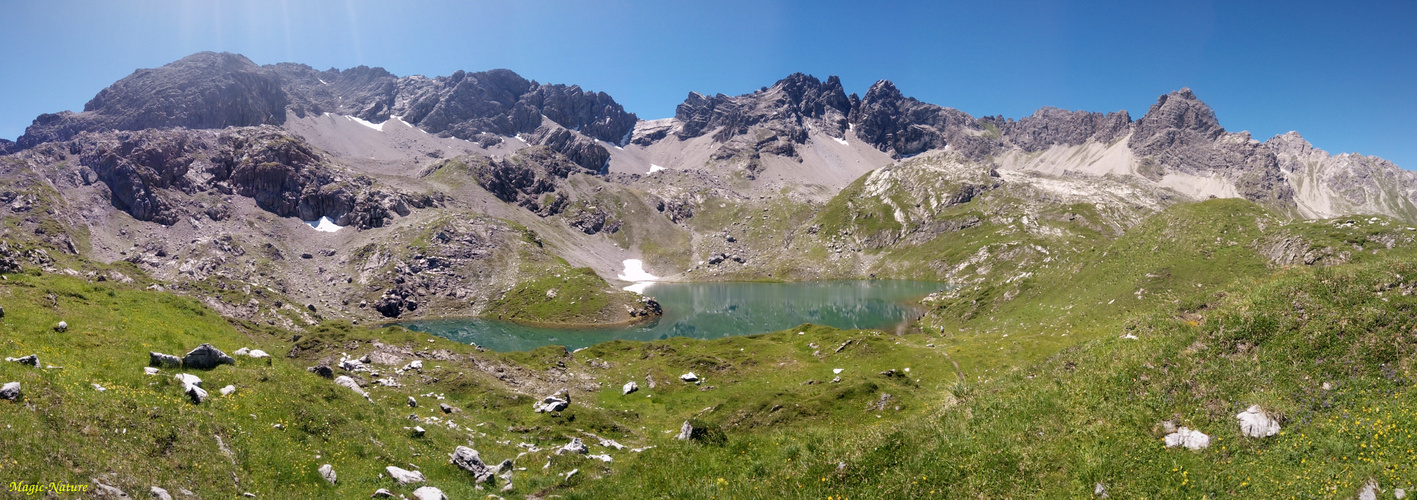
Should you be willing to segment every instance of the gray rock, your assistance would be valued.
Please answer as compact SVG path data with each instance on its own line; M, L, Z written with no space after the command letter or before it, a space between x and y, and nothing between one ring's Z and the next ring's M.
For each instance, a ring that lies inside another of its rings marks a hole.
M495 475L498 471L488 467L481 459L479 452L471 448L464 446L457 446L451 456L451 462L455 465L464 470L469 472L474 476L477 483L491 483Z
M246 347L243 347L231 353L235 356L246 356L250 353L250 349Z
M182 360L176 356L155 352L150 352L150 365L168 368L176 368L181 366Z
M393 498L396 496L388 490L383 488L378 488L371 496L371 498Z
M22 394L20 382L9 382L0 387L0 399L13 400L19 399Z
M1378 485L1375 480L1369 479L1358 493L1357 500L1377 500Z
M257 350L252 350L248 353L248 357L254 359L258 359L267 358L271 356L264 351L259 349L255 349Z
M220 389L220 395L227 396L235 392L236 388L232 385L228 385Z
M361 361L352 359L340 361L340 367L344 370L350 372L355 372L368 371L368 368Z
M155 375L159 374L160 370L154 367L144 367L144 371L145 375Z
M1211 437L1199 431L1193 430L1186 427L1180 427L1178 430L1165 436L1164 440L1166 447L1184 446L1186 448L1193 450L1199 450L1207 448L1210 445Z
M420 426L415 426L412 430L412 435L415 437L421 437L426 434L426 430Z
M561 455L566 453L587 454L589 450L583 442L578 438L573 438L571 442L556 451L556 455Z
M689 372L680 376L681 380L685 382L697 382L701 379L693 372Z
M189 386L193 386L202 387L203 381L197 376L185 373L179 373L174 376L174 379L178 381L182 385L184 389Z
M1103 498L1108 498L1109 496L1104 485L1100 482L1095 484L1094 492L1093 492L1096 497Z
M36 354L32 354L27 356L17 358L7 357L5 361L11 362L15 362L26 365L38 367L38 359Z
M676 437L677 440L687 441L692 437L694 429L688 421L684 421L682 425L679 433Z
M1237 414L1237 420L1239 421L1240 429L1243 435L1253 438L1260 438L1272 436L1279 433L1280 429L1279 422L1270 417L1259 405L1253 405L1244 412Z
M57 332L64 332L67 330L68 326L67 322L63 321L59 321L53 328Z
M234 364L235 360L210 344L204 343L186 354L182 359L182 363L184 367L195 369L211 369L223 364Z
M334 379L334 383L337 385L348 388L363 396L367 394L354 379L346 375L342 375Z
M420 471L410 471L394 466L387 466L386 470L391 477L400 484L418 483L426 481L423 475Z
M335 484L337 481L337 475L331 464L325 464L318 468L318 471L323 478L331 484Z
M91 478L96 490L97 496L102 497L112 497L122 499L132 498L119 488L103 483L95 478Z
M333 370L328 366L322 365L318 365L307 368L307 371L318 375L324 378L330 379L334 377Z
M627 395L634 392L638 391L638 385L635 381L630 381L625 384L622 388L622 395Z
M150 493L153 498L160 500L172 500L171 495L164 489L156 486L150 487Z
M556 412L564 410L569 406L570 398L567 392L563 391L551 396L548 396L534 406L534 411L538 413L549 412Z
M407 403L409 407L413 408L417 408L418 406L417 400L412 396L409 396L408 399Z
M446 404L440 402L439 406L443 413L447 414L451 414L454 410L452 407Z
M209 394L203 389L194 385L192 386L187 386L184 392L194 404L199 404L205 401Z
M413 496L418 500L448 500L448 498L440 489L429 486L425 486L417 489L413 492Z

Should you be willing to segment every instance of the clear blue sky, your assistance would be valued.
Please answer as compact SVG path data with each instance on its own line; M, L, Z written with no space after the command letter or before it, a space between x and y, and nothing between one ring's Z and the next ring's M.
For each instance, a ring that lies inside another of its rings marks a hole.
M885 6L864 2L802 1L549 1L447 2L156 0L74 2L0 0L0 64L6 76L0 79L0 137L15 139L38 113L81 108L97 91L138 68L159 66L194 52L206 50L240 52L259 64L296 61L319 68L381 65L397 75L439 75L504 67L541 82L572 83L607 93L646 120L670 116L688 92L740 94L765 86L793 72L840 76L848 92L863 93L876 79L891 79L906 95L981 115L1025 116L1042 106L1103 111L1125 109L1138 119L1160 94L1188 86L1213 107L1228 131L1249 130L1260 140L1295 129L1321 149L1379 155L1417 170L1417 2L1205 2L905 2Z

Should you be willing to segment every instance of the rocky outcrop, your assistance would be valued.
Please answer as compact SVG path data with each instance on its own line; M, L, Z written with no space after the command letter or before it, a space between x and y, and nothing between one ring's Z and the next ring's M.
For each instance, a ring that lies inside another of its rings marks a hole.
M409 195L376 185L368 176L346 173L331 164L302 139L272 127L227 129L215 134L180 129L82 134L68 143L69 155L78 157L80 183L103 183L112 204L135 218L170 225L190 217L225 218L229 211L218 205L200 205L189 200L192 194L207 191L251 197L258 206L279 216L315 220L326 216L339 225L365 229L383 226L391 217L407 215L411 208L423 208L440 204L441 200L425 195Z
M1028 152L1043 151L1055 145L1074 146L1083 144L1090 140L1105 143L1109 143L1128 134L1131 127L1131 116L1125 111L1106 113L1064 110L1045 106L1030 116L1015 120L998 117L986 117L983 121L997 128L1005 141Z
M476 483L491 483L495 475L497 469L488 466L481 460L479 452L471 448L464 446L457 446L451 456L451 463L473 475Z

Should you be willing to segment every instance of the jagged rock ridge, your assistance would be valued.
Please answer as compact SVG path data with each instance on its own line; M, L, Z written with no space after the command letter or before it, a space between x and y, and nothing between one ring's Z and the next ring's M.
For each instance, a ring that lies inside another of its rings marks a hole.
M357 67L345 70L317 71L305 65L287 63L260 66L237 54L201 52L155 69L141 69L100 92L80 113L65 112L40 115L16 144L17 148L28 148L45 142L64 141L84 131L131 130L180 127L201 129L284 124L288 111L298 116L325 112L350 115L375 123L397 117L426 131L469 140L497 140L487 135L508 136L531 133L587 168L600 169L609 155L592 138L617 144L625 141L638 119L603 92L587 92L576 86L540 84L503 69L474 73L459 71L448 77L398 77L380 68ZM580 132L576 138L556 131L557 127ZM555 126L543 125L543 116Z

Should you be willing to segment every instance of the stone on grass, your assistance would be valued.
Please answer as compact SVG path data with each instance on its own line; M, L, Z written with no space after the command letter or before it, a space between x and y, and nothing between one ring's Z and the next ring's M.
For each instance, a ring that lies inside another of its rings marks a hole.
M607 463L613 462L613 458L607 454L601 454L599 455L587 455L587 458L597 459Z
M479 452L471 448L464 446L457 446L451 456L451 462L458 467L471 473L475 477L475 481L479 483L491 483L497 470L489 467L481 460Z
M159 374L159 369L154 367L144 367L144 373L147 375L155 375Z
M1207 448L1209 446L1211 437L1199 431L1193 430L1186 427L1181 427L1177 431L1167 435L1164 438L1166 447L1170 447L1183 446L1192 450L1198 450Z
M323 365L308 367L307 371L328 379L334 377L333 371L329 366Z
M1239 422L1241 431L1243 435L1254 438L1260 438L1272 436L1279 433L1280 427L1279 422L1272 418L1258 405L1254 405L1237 415Z
M688 441L692 436L694 429L688 421L684 421L682 425L679 433L676 438L677 440Z
M334 383L337 385L348 388L361 395L365 395L366 393L354 379L346 375L342 375L334 379Z
M185 387L194 385L200 387L203 383L201 379L197 376L185 373L179 373L174 376L175 381L176 380Z
M363 363L358 360L350 359L340 361L340 367L345 370L351 372L367 371L368 369Z
M394 466L387 466L386 470L391 477L400 484L404 484L420 482L426 482L423 474L419 471L410 471Z
M171 495L164 489L156 486L150 487L150 493L151 497L160 500L172 500Z
M378 488L371 496L372 499L376 497L381 498L393 498L396 496L388 490L383 488Z
M412 430L412 435L415 437L421 437L426 434L426 430L420 426L415 426Z
M99 481L95 478L91 478L92 482L94 483L96 492L99 496L108 497L112 497L122 499L126 499L131 498L119 488L109 485Z
M235 392L236 388L232 385L228 385L220 389L221 396L227 396Z
M638 387L637 382L631 381L622 386L622 395L626 395L637 391Z
M1406 491L1402 488L1394 488L1394 497L1399 500L1406 499Z
M0 387L0 399L13 400L19 399L22 394L20 382L9 382Z
M331 484L335 484L337 481L337 476L331 464L323 464L318 470L321 476Z
M204 343L186 354L181 361L184 367L197 369L211 369L223 364L234 364L235 360L208 343Z
M271 357L269 354L262 350L257 349L249 352L248 357L255 359L259 359Z
M176 368L181 366L182 359L172 355L155 352L150 351L150 365L171 368Z
M439 408L446 414L451 414L454 410L452 407L446 404L442 403L440 403Z
M233 356L247 356L251 350L247 347L243 347L233 352Z
M448 500L448 498L440 489L429 486L425 486L417 489L413 492L413 496L418 500Z
M64 332L67 330L68 326L67 322L63 321L59 321L53 328L57 332Z
M699 381L699 377L693 372L689 372L680 376L681 380L688 382L695 382Z
M565 453L588 454L588 449L582 441L578 438L573 438L571 442L556 451L556 455L560 455Z
M199 404L205 401L209 394L203 389L194 385L186 387L185 393L192 401L195 404Z
M417 400L412 396L408 396L408 401L407 403L409 407L413 408L417 408L418 406Z
M1369 479L1362 489L1359 491L1358 500L1377 500L1378 485L1375 480Z
M36 354L32 354L27 356L17 358L7 357L5 360L9 362L15 362L26 365L37 367L39 363L38 364L38 359Z
M534 405L534 409L537 413L562 411L568 407L570 402L570 397L568 391L562 391L545 398L540 402Z
M1108 498L1109 496L1106 491L1106 487L1100 482L1095 484L1094 495L1100 498Z

